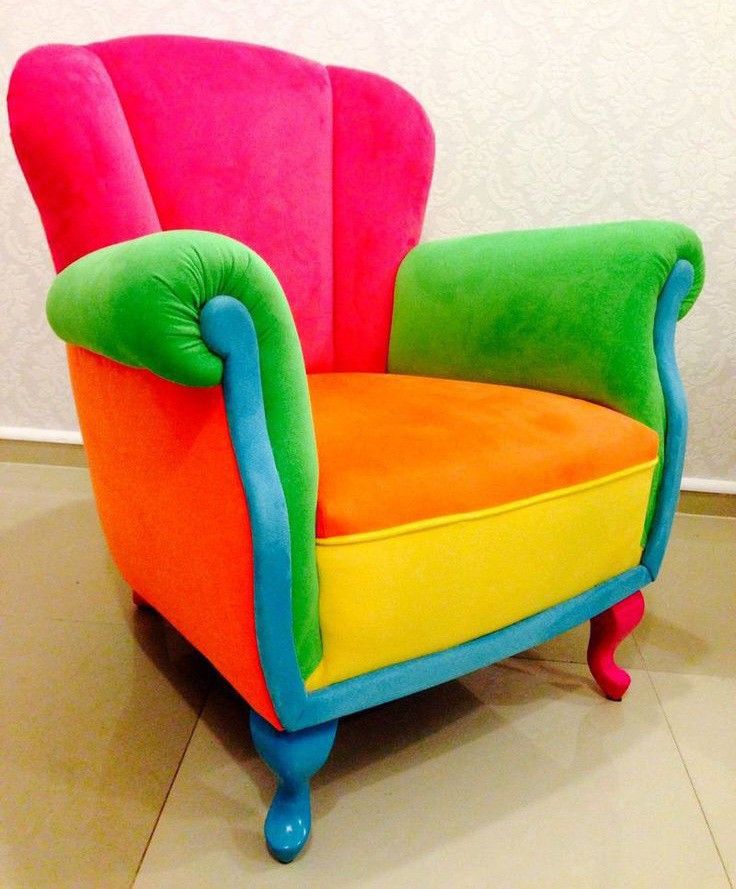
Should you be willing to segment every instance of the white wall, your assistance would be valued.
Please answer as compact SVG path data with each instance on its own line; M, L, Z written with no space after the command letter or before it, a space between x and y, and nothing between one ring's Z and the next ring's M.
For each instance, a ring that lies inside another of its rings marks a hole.
M132 0L116 3L91 0L0 0L0 78L5 86L14 59L29 47L44 42L85 42L131 33L170 32L232 38L272 45L323 61L376 70L402 83L425 104L436 128L439 156L424 236L431 238L510 228L562 225L619 218L673 218L693 226L704 240L708 265L706 290L692 314L680 326L678 351L691 405L691 436L686 475L736 481L736 230L736 5L730 0L470 0L455 3L438 0L290 0ZM41 227L12 152L4 123L0 140L0 426L76 430L62 350L46 326L42 305L52 272Z

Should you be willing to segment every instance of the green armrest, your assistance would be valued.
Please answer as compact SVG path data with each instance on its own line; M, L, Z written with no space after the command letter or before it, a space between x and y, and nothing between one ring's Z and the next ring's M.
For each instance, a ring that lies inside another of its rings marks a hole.
M317 489L317 454L304 361L293 318L281 286L270 268L256 253L234 239L208 232L179 230L153 234L98 250L76 261L57 276L47 298L47 315L52 328L64 340L133 367L145 368L166 379L189 386L213 386L222 382L223 360L209 350L202 338L198 316L206 303L218 294L237 298L248 309L256 332L262 392L270 442L287 504L291 542L293 621L299 663L307 676L322 656L318 625L318 591L314 544L314 529Z
M546 230L510 232L421 244L412 250L403 261L397 277L389 357L390 372L476 380L543 389L603 403L644 423L659 432L662 455L665 423L664 403L653 345L653 326L658 297L672 268L680 258L689 261L696 271L692 288L682 305L680 318L690 309L702 286L704 270L701 242L689 228L666 222L642 221Z
M177 230L153 234L98 250L76 261L60 273L52 285L47 299L47 316L52 327L60 338L133 367L144 367L162 377L188 386L212 386L222 381L222 360L207 348L199 331L199 313L209 299L221 294L235 296L249 309L260 341L278 339L280 353L291 378L304 376L301 350L288 303L273 272L256 253L232 238L204 231Z

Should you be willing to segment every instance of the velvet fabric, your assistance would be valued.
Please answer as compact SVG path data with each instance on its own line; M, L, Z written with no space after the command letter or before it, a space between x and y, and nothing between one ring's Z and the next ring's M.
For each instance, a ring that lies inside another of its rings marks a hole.
M639 420L657 432L660 440L660 462L651 494L648 523L652 515L664 453L665 410L653 343L654 318L659 295L677 259L687 259L695 268L695 281L682 306L680 317L686 313L702 287L704 270L701 244L695 234L684 226L663 222L631 222L558 229L502 233L423 244L411 251L402 264L397 279L389 365L391 372L462 378L543 389L598 402Z
M143 369L132 368L74 345L67 348L75 398L91 471L96 504L111 553L124 578L142 598L161 613L194 645L260 714L276 725L280 725L260 664L254 616L253 554L249 512L229 437L222 387L190 388L167 381Z
M128 123L163 229L198 229L226 234L252 247L274 270L288 296L308 367L326 370L332 367L332 126L330 81L324 66L277 50L233 42L170 36L154 36L110 41L89 46L108 71Z
M425 113L408 93L383 77L342 68L329 68L284 52L244 43L167 35L123 38L82 47L61 45L39 47L20 58L12 75L8 98L13 142L42 217L57 270L94 249L163 229L201 229L229 235L248 245L264 258L281 282L291 307L308 370L385 370L396 273L400 260L419 238L433 162L433 135Z
M541 644L581 624L647 585L652 580L645 567L639 565L553 607L536 613L530 617L464 644L413 660L400 663L312 692L307 699L309 703L300 720L294 723L294 728L316 724L374 707L458 678Z
M132 246L74 268L53 287L48 311L56 330L70 342L187 385L208 386L220 381L222 363L203 346L197 327L197 311L215 293L235 293L254 312L262 349L261 364L270 435L287 498L292 537L294 628L302 673L310 671L320 654L313 544L316 464L303 367L298 370L293 328L282 298L261 303L259 285L265 282L267 294L281 293L267 265L283 285L308 369L330 370L342 364L385 371L395 274L401 259L419 236L433 160L433 136L419 104L397 85L373 74L323 66L276 50L234 42L171 36L127 37L86 47L45 45L22 56L12 74L8 98L13 143L41 214L57 271L103 247L169 229L204 229L234 237L265 258L246 270L248 251L174 240ZM111 365L77 361L72 367L80 414L92 412L78 401L106 384ZM115 449L113 428L123 441L131 428L113 417L100 418ZM169 402L174 426L189 422L185 399ZM145 404L150 389L134 374L129 381ZM131 489L125 506L133 513L144 506ZM137 435L156 437L142 415ZM290 343L283 356L266 344ZM89 455L93 476L97 456Z
M328 67L333 96L334 268L335 297L334 310L334 370L385 372L392 315L394 282L400 262L419 239L431 178L434 154L434 136L427 117L420 105L403 89L385 78L339 67Z
M248 308L257 334L262 390L271 445L288 507L291 543L293 627L298 660L307 676L321 655L318 619L318 586L313 544L317 478L317 460L304 365L294 324L280 284L260 257L240 243L226 236L200 231L168 231L113 245L82 257L58 275L49 294L47 310L52 328L67 342L85 348L129 366L142 368L189 387L213 386L220 382L223 362L204 345L199 325L199 312L208 301L221 293L235 297ZM74 372L95 374L94 386L75 379L75 389L93 479L108 458L103 448L92 448L87 439L96 424L109 432L104 446L115 450L116 435L123 442L132 435L156 439L156 429L146 423L150 383L141 377L141 427L134 429L116 415L104 416L112 402L95 400L96 408L81 402L105 384L104 373L112 373L109 365L77 364ZM144 508L149 494L136 488L134 470L118 460L119 470L132 472L125 499L117 507L109 527ZM190 420L196 424L197 396L191 396L193 417L189 417L186 397L172 403L172 420L182 431ZM102 476L97 481L98 502L111 495ZM147 453L153 463L159 445L152 440ZM135 401L133 380L127 397Z
M324 657L306 683L309 691L463 644L543 611L637 565L641 558L640 540L654 465L652 461L584 483L480 511L420 522L371 533L318 540L317 555L320 578L320 621Z
M318 65L265 48L195 38L137 37L83 47L44 47L21 58L11 80L9 102L13 140L36 199L59 270L99 247L133 239L173 227L205 227L259 249L268 263L229 270L184 250L171 254L187 298L171 301L165 286L173 267L162 250L163 280L135 286L117 291L120 270L110 258L70 271L68 297L91 269L94 286L83 286L85 301L59 327L68 338L195 387L219 381L220 359L201 350L194 317L205 299L233 277L245 285L241 297L256 319L269 431L287 497L302 504L302 531L292 541L298 571L298 545L313 549L315 477L309 449L311 431L303 365L296 371L295 340L283 299L273 299L276 278L284 285L308 369L384 371L391 316L391 367L395 370L546 389L602 402L644 422L662 437L665 419L651 343L651 324L660 286L677 258L689 259L697 270L689 305L703 280L698 240L682 227L647 224L490 236L413 249L402 267L393 304L395 267L418 238L432 164L432 134L422 110L403 90L375 75ZM91 459L93 479L106 475L134 422L142 445L132 477L146 478L146 448L160 460L158 436L176 452L172 437L144 419L164 404L170 429L188 430L211 388L176 388L182 399L162 395L156 387L176 386L139 369L125 367L73 348L71 366L85 431L98 410L105 442ZM305 676L319 654L319 631L310 584L294 585L294 632L306 641L298 665ZM134 547L137 509L159 515L147 492L127 489L129 497L107 523L112 539L127 534ZM375 444L403 462L407 490L441 491L428 477L413 479L406 467L416 443L410 434ZM458 434L440 431L437 459L473 475ZM350 490L350 455L325 456L324 493L330 488L328 462ZM125 375L133 412L116 411L110 393L120 371ZM351 527L345 504L319 518L322 526ZM412 497L406 498L414 513L447 509L449 503ZM456 486L453 471L443 477L445 490L471 498L477 491ZM479 447L489 447L488 431L474 428L466 436ZM279 350L268 344L285 338L287 370L282 380ZM173 535L173 555L182 557L184 540ZM123 265L135 267L137 256L122 251ZM342 445L338 423L331 448L337 453ZM266 282L266 303L252 299ZM192 441L183 432L181 461ZM213 407L213 423L222 426L225 418ZM461 427L464 413L446 407ZM80 328L95 335L89 340L75 337ZM127 316L117 337L118 311ZM440 453L453 437L453 453ZM313 617L295 618L300 607ZM287 426L293 409L297 428ZM95 392L107 392L105 407Z
M584 483L657 458L657 436L650 428L612 410L577 399L529 389L481 383L398 375L334 373L310 376L309 383L320 470L317 516L317 538L331 538L390 528L427 519L474 512Z
M304 377L304 366L294 325L282 288L267 264L252 250L232 238L204 231L181 230L162 232L98 250L73 263L57 276L49 291L46 308L49 324L61 339L135 367L144 367L162 377L189 386L212 386L222 382L222 360L208 349L200 332L199 315L206 302L220 294L233 295L253 313L260 336L285 364L283 384Z
M85 47L50 45L31 50L19 59L12 74L8 96L8 107L12 140L22 168L41 216L57 272L83 255L107 245L161 230L160 223L132 135L110 77L99 57Z
M159 608L217 667L253 707L254 738L281 781L266 824L267 841L280 861L292 860L310 834L309 777L327 755L337 717L435 685L540 642L612 606L651 580L666 541L682 466L686 413L672 354L674 310L693 264L696 280L683 306L691 305L703 280L698 239L684 228L656 223L490 236L412 249L393 288L397 264L418 238L432 163L432 131L417 104L395 85L367 74L319 65L260 47L190 38L143 37L79 47L44 47L21 59L12 77L9 99L13 140L38 204L58 270L75 263L53 288L48 315L69 346L70 368L100 514L114 555L141 598ZM642 528L666 421L666 476L649 544L642 555ZM316 458L304 359L310 372L339 372L311 380L320 447L319 536L315 541ZM338 373L385 370L390 329L390 368L400 373L458 377L460 382ZM565 392L621 411L564 397ZM674 267L656 314L657 296Z

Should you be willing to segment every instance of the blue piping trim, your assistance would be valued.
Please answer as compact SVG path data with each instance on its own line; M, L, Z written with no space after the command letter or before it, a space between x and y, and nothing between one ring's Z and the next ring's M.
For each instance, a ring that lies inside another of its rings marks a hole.
M688 418L686 397L677 366L674 344L676 323L682 302L690 291L694 280L694 268L688 260L678 260L671 271L658 300L654 324L654 347L659 375L664 397L666 423L664 455L665 459L655 511L642 561L649 571L653 580L657 577L669 538L680 492L686 445Z
M224 359L223 388L230 432L249 509L252 533L255 580L255 616L259 651L266 681L279 719L290 732L322 723L456 678L541 643L593 617L649 583L658 572L672 526L683 466L687 425L687 407L674 353L674 332L680 305L692 286L695 271L689 261L677 261L658 299L654 325L654 347L664 396L666 417L665 462L654 518L641 564L567 601L500 630L458 646L374 671L307 694L298 668L292 630L290 542L286 503L269 441L262 395L256 333L248 310L234 298L220 295L207 303L200 316L203 338L210 349Z
M324 721L377 705L459 677L534 646L558 635L587 620L646 585L650 580L647 570L641 564L573 598L507 627L453 648L380 669L318 690L308 695L307 724Z
M290 536L286 501L270 443L262 394L258 341L252 318L246 307L233 297L220 295L209 301L200 313L200 325L205 344L223 359L224 366L222 383L230 434L247 502L252 537L254 572L255 620L259 653L266 682L276 713L284 726L291 728L296 716L304 707L306 695L297 660L292 621Z

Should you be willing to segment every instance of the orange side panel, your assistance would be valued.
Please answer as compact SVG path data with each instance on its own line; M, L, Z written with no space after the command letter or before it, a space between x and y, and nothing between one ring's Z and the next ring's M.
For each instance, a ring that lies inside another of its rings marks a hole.
M425 519L481 510L589 481L656 458L658 438L654 431L632 419L600 405L552 393L494 384L386 374L332 374L311 375L309 379L320 467L317 537L323 538L378 530Z
M247 506L229 436L221 387L198 389L173 384L143 370L129 368L77 347L67 348L74 393L100 517L113 557L126 581L188 639L262 716L280 728L261 668L255 632L252 548Z

